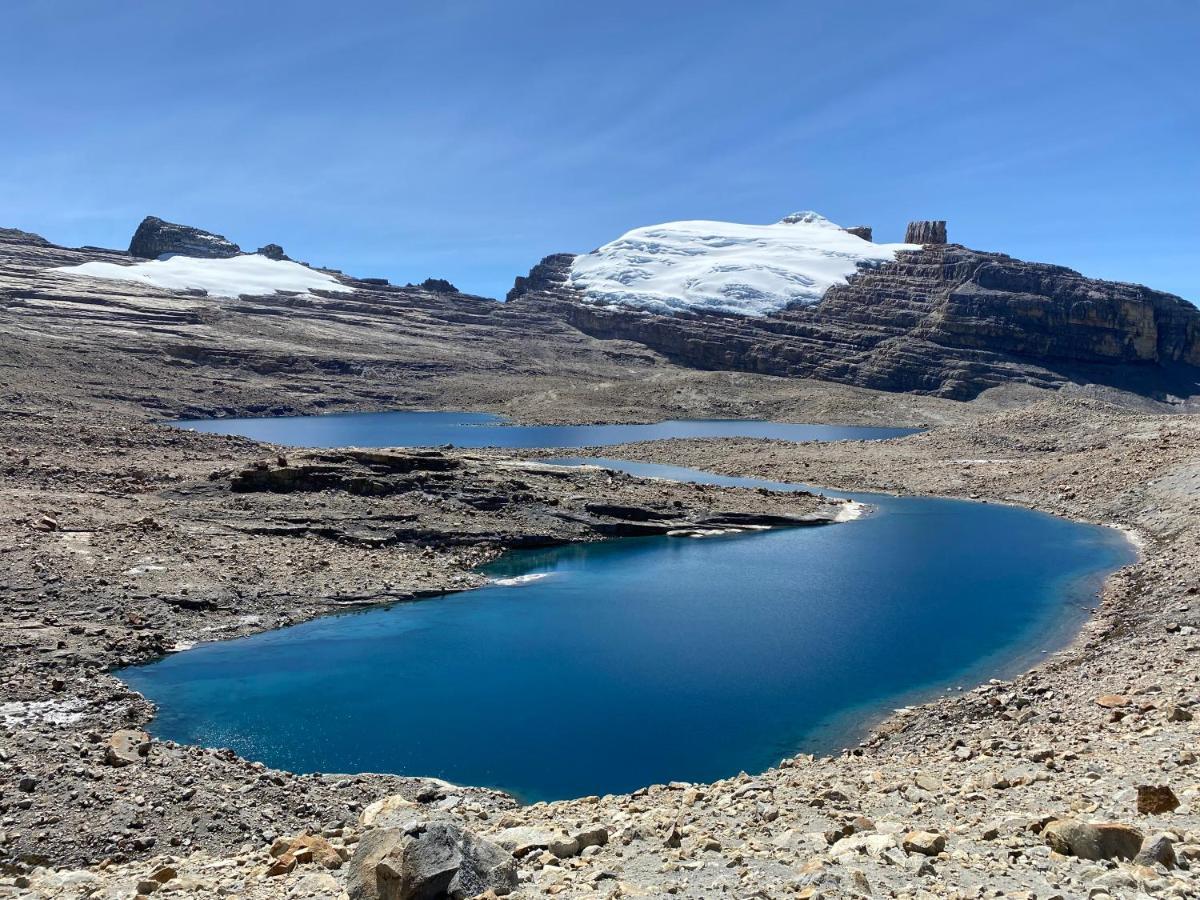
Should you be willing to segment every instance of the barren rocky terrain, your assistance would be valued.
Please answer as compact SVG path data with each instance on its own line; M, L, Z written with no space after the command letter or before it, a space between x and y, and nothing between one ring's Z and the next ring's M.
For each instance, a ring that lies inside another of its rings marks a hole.
M1117 406L1109 390L994 389L972 404L797 380L677 368L639 345L589 338L561 323L507 337L469 311L482 300L366 283L354 296L210 299L47 273L44 267L103 257L102 251L69 251L12 234L0 265L0 535L0 897L381 897L450 895L708 897L1195 897L1200 853L1197 698L1200 682L1200 424L1151 402ZM923 434L881 443L788 444L745 440L672 441L605 449L605 454L848 489L929 493L1020 504L1129 529L1143 556L1108 580L1095 615L1073 646L1013 681L947 687L946 696L879 721L857 746L834 758L798 757L712 784L658 784L630 794L521 806L500 793L415 777L286 774L218 749L175 746L143 734L153 709L109 672L195 641L243 634L367 604L406 600L479 583L474 566L508 547L747 521L805 524L837 512L822 498L669 484L591 470L566 472L495 451L298 451L168 428L165 415L375 408L394 405L509 411L528 421L633 420L697 414L938 426Z

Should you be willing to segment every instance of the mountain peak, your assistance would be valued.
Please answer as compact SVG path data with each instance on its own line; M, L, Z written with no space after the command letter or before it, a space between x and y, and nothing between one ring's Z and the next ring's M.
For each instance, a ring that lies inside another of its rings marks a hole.
M836 228L839 227L832 222L826 217L814 211L808 210L802 210L786 216L777 223L781 225L804 224L825 225Z
M672 222L635 229L594 251L576 258L571 265L570 281L590 302L607 307L629 307L662 314L714 313L755 317L768 315L790 307L817 303L831 285L842 284L862 266L872 266L892 261L899 250L916 249L912 244L874 244L813 211L800 211L768 226L704 220Z

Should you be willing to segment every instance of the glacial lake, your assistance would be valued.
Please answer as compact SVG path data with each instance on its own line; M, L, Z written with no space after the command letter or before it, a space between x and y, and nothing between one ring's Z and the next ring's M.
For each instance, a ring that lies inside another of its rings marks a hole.
M1104 576L1136 557L1121 533L1014 507L951 500L837 492L872 505L871 514L845 524L701 538L636 538L508 554L485 570L496 582L480 590L329 617L243 639L207 644L119 674L160 707L150 730L163 739L235 749L244 756L295 771L402 773L503 789L529 801L626 791L671 780L706 781L764 769L795 752L834 752L858 739L863 726L892 708L996 677L1012 676L1070 641L1086 618ZM641 463L563 458L562 464L598 463L649 476L794 490L799 486ZM283 419L294 444L367 444L357 429L338 440L328 420ZM451 442L439 428L419 445ZM298 425L316 423L308 441Z

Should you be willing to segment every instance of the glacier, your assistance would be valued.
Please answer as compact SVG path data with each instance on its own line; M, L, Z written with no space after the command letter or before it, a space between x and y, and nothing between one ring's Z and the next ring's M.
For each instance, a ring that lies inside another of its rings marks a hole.
M842 284L861 267L893 261L898 251L920 249L919 245L902 243L876 244L852 234L818 213L808 211L793 214L772 225L755 225L703 220L673 222L634 229L592 252L578 256L572 264L568 281L590 302L609 307L630 307L661 314L716 313L762 317L794 305L817 303L831 285Z

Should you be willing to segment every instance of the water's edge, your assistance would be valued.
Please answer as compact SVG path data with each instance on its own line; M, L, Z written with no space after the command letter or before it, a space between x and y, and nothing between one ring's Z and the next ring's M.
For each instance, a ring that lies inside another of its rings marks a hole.
M844 746L855 742L890 717L898 702L906 706L925 703L944 696L936 685L926 685L895 695L884 704L868 703L866 708L846 709L835 718L843 721L823 724L811 731L837 733ZM600 465L644 477L669 477L663 474L653 474L650 469L673 470L675 474L686 473L693 477L687 480L702 480L715 484L735 484L752 480L755 486L763 486L762 479L746 479L671 466L652 467L648 464L597 457L584 458L543 460L557 463ZM1010 677L1035 667L1037 663L1066 651L1077 642L1086 623L1085 619L1059 640L1051 654L1045 655L1033 651L1011 660L1003 668L973 682L972 687L990 677ZM793 491L807 490L851 499L872 506L897 495L823 488L795 483L778 482L778 489ZM354 611L383 609L421 599L445 598L461 591L447 590L426 593L380 604L366 603L331 611L316 618L342 615ZM1076 578L1077 586L1068 586L1067 593L1091 596L1117 569ZM1138 560L1142 554L1136 536L1122 527L1120 532ZM1019 504L1000 504L995 501L981 501L1027 509ZM971 502L958 497L945 497L958 502ZM907 495L915 498L937 495ZM1035 512L1052 515L1033 508ZM1095 525L1104 523L1080 523Z

